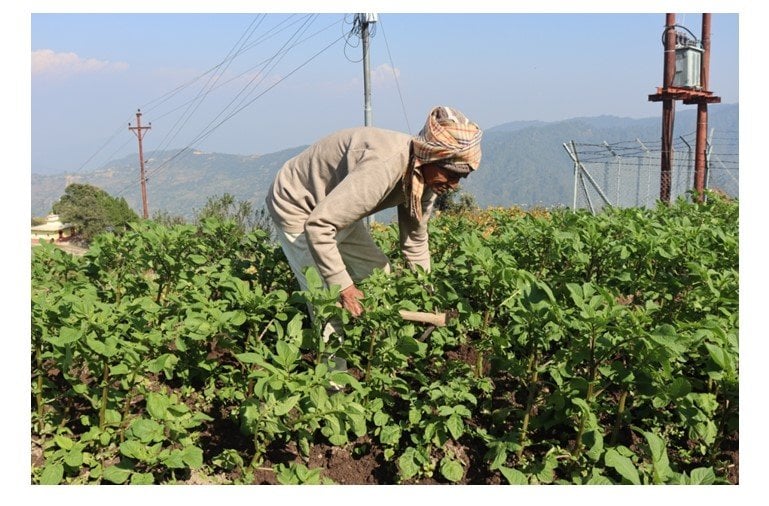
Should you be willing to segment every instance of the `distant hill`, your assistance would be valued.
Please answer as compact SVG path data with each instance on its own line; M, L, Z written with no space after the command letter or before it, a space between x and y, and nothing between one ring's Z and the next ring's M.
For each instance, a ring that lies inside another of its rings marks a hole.
M661 118L634 119L611 116L572 118L560 122L518 121L502 124L485 130L482 143L483 157L481 168L462 183L462 190L474 195L479 206L517 206L521 207L567 205L571 202L573 189L573 163L562 145L571 141L583 143L617 142L638 139L645 141L659 141ZM190 219L212 197L229 193L238 199L251 201L257 209L262 207L266 192L276 172L286 160L302 151L306 145L258 156L246 156L188 150L172 150L156 153L147 161L148 187L148 203L151 214L159 210ZM132 155L110 162L97 171L88 173L45 175L31 174L31 216L42 216L50 212L51 205L63 195L67 184L74 182L87 183L103 189L112 195L124 197L132 208L140 212L141 205L136 156ZM714 104L709 107L709 127L717 132L729 132L734 137L739 135L738 104ZM675 112L676 137L696 131L696 108L690 106Z

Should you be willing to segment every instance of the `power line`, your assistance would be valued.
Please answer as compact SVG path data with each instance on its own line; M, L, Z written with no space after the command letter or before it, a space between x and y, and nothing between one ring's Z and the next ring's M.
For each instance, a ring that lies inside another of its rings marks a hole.
M240 112L278 85L326 51L345 37L343 35L336 39L299 65L259 94L241 106L208 130L199 135L186 147L180 150L174 155L165 161L151 173L153 175L163 168L167 166L174 160L189 150L191 145L204 139L214 132L218 128L227 121ZM126 191L127 187L116 194L119 195Z
M409 134L412 134L412 132L408 118L408 116L400 86L395 67L385 32L384 27L380 19L379 23L382 28L382 31L390 63L391 68L400 100L404 117L407 127Z
M193 99L189 102L187 107L183 113L169 130L161 142L158 149L170 144L208 96L217 82L233 61L232 54L237 54L236 49L239 45L242 47L256 28L254 25L256 18L246 31L236 43L224 59L225 65L219 65L216 72L210 76L208 80Z
M254 81L259 75L258 73L254 78L249 81L233 99L203 128L202 132L191 141L181 152L186 152L195 143L207 137L219 126L245 107L244 105L236 110L214 127L210 126L227 111L244 92L252 85ZM253 88L249 94L260 84L264 81L265 77L285 55L287 52L286 47L293 39L299 35L300 31L306 31L314 17L306 20L304 25L298 29L271 59L274 59L280 55L280 58L266 73L262 74L262 78ZM153 175L166 166L166 162L163 162L158 168L153 171ZM239 101L242 105L248 96L248 94ZM173 156L168 161L175 159L178 156ZM295 44L287 49L293 48L297 45ZM207 132L208 127L212 129Z

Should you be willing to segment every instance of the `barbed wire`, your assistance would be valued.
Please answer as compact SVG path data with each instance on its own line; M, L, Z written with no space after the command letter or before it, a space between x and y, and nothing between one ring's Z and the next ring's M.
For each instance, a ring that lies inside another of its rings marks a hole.
M610 205L622 207L637 206L652 206L656 204L661 186L660 164L662 140L646 140L636 139L601 143L572 141L567 149L575 162L575 180L573 202L575 208L587 207L595 212L597 206ZM739 151L738 138L731 135L735 132L713 132L708 139L705 170L706 188L715 188L734 197L739 197ZM671 170L668 182L672 198L690 194L694 186L696 133L688 133L674 138L671 156Z

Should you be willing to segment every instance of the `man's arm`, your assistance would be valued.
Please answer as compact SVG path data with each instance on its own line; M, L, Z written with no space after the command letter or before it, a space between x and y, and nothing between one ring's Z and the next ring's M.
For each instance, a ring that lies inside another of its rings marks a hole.
M319 203L307 220L304 228L312 255L321 274L329 285L338 284L343 290L353 285L353 281L346 268L336 242L337 231L345 228L369 215L388 194L392 183L386 177L382 178L382 171L376 166L352 172Z
M398 206L398 215L401 251L410 265L419 265L427 271L431 269L431 258L429 247L428 221L430 217L435 199L435 195L430 192L430 195L425 195L422 201L423 211L422 221L418 222L412 217L406 204Z

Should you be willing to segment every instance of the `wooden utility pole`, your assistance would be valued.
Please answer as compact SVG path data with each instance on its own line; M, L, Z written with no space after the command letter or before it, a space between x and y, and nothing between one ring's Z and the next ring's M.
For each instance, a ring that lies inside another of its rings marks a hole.
M695 175L694 188L696 192L698 201L704 200L707 139L708 119L708 101L702 100L697 102L698 109L697 114L696 144L695 153ZM702 90L708 90L709 74L710 48L710 34L711 14L702 14L702 34L703 56L701 62L700 78Z
M663 100L661 149L660 201L670 202L670 191L672 166L674 118L675 112L675 101L667 95ZM675 26L675 14L667 13L666 18L666 24L664 42L663 93L667 92L673 85L675 74L675 45L676 41Z
M141 126L141 111L137 110L136 116L137 126L133 127L129 124L129 130L133 131L137 137L138 141L139 158L140 166L140 180L143 211L143 218L145 219L149 218L148 211L147 194L146 187L145 166L142 141L145 134L145 130L149 130L151 127L151 123L147 126Z
M670 202L670 190L673 148L672 144L674 125L674 100L682 100L684 104L698 104L697 125L697 135L695 159L695 180L693 186L698 195L698 199L702 200L704 191L707 125L707 103L720 103L721 99L708 90L710 51L710 14L702 14L702 45L698 46L697 41L688 40L686 36L676 31L675 14L667 13L664 37L664 65L663 86L657 88L657 93L649 96L649 101L663 101L660 191L660 201ZM689 59L695 53L701 54L697 77L688 74L693 69L687 66ZM677 55L680 50L681 69L677 69ZM682 79L676 80L676 72L679 71Z

